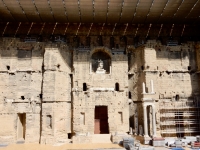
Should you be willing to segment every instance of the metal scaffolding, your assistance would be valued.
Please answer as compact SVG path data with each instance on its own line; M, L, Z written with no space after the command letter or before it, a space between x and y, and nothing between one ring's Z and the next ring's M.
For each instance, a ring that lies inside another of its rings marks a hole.
M195 136L200 134L200 101L198 97L196 97L192 99L181 99L177 101L173 101L169 99L164 99L160 100L159 106L160 108L160 119L161 133L163 137L178 137L180 138L186 136Z

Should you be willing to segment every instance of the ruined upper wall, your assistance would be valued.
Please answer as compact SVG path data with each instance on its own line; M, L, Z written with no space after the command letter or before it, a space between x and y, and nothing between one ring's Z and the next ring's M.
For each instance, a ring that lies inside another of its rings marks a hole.
M196 54L195 43L191 42L186 43L179 46L164 46L154 41L150 41L146 45L144 49L144 60L145 58L144 67L144 71L146 80L147 88L150 89L150 79L154 80L154 86L156 93L156 98L170 98L174 97L178 95L183 98L190 97L197 95L199 95L199 76L197 70L197 59Z
M60 88L64 82L61 80L60 75L62 74L71 82L69 75L71 72L71 53L68 48L65 44L53 44L37 42L32 43L28 43L22 42L16 38L2 38L0 41L0 55L1 53L0 62L0 74L2 81L1 83L2 87L2 94L1 99L2 97L1 104L4 98L18 100L22 100L21 96L23 96L25 100L36 98L40 102L40 96L42 89L43 72L45 75L49 71L51 71L52 77L49 76L51 82L47 81L49 86L53 79L57 77L56 88ZM67 87L71 88L71 85L66 81ZM48 86L43 90L48 90ZM46 85L46 76L44 83Z
M199 66L198 49L195 47L197 43L191 42L185 43L181 45L175 46L168 46L162 45L159 41L153 40L149 40L142 48L142 46L136 49L129 48L129 79L129 89L132 94L132 98L135 100L140 100L141 98L140 96L142 92L142 82L145 82L147 86L146 88L146 92L150 92L151 88L150 84L150 80L154 80L154 87L156 92L155 99L164 98L170 98L178 95L181 97L188 97L196 95L200 95L198 90L199 86L198 71Z
M3 38L2 40L1 38L0 49L0 53L1 55L0 60L0 64L1 88L2 92L1 95L1 99L0 103L1 103L7 99L11 99L14 101L27 101L35 99L36 101L40 102L41 87L42 77L42 68L44 48L44 43L35 43L35 44L20 42L19 39L13 38Z
M145 70L149 70L151 71L156 70L163 71L167 71L171 72L176 71L174 72L181 71L189 71L194 70L194 72L197 68L196 61L196 56L195 43L191 42L185 43L181 45L175 46L169 46L161 45L161 43L154 41L150 41L144 46L146 46L145 51Z
M70 90L71 92L71 80L70 76L71 72L71 51L69 51L67 47L64 49L54 47L52 48L48 47L50 48L45 48L44 61L44 69L43 92L44 96L43 97L43 101L71 101Z
M26 71L41 72L42 68L43 57L44 51L45 43L28 43L20 42L20 40L16 38L2 38L0 43L1 61L0 70L3 71L8 71L8 70L12 72L21 71Z

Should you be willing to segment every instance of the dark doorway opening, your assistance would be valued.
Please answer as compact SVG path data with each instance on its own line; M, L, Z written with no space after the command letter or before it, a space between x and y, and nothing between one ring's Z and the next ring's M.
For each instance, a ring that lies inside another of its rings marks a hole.
M26 124L26 114L24 113L20 114L18 114L18 118L17 129L17 139L20 140L25 140L25 136Z
M95 123L94 134L109 134L108 125L108 111L107 106L95 106L95 118L94 118L95 120L94 125Z

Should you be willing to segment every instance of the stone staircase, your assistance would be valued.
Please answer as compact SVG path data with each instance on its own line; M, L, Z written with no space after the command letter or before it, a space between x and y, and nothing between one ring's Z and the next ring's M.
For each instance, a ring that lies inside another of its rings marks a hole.
M96 134L92 135L92 143L112 143L111 140L111 134Z

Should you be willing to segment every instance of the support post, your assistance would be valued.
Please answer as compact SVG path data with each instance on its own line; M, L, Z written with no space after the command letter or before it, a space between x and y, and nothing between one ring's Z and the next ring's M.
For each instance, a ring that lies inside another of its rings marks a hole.
M151 85L151 93L155 93L154 92L153 80L150 81Z
M143 94L147 93L146 92L145 89L145 85L144 81L142 85L143 87Z
M148 137L148 133L147 122L147 116L146 105L143 105L143 110L144 124L144 137Z
M153 137L156 137L156 120L155 111L155 107L152 106L152 113L153 127Z
M90 74L92 74L92 63L90 61Z

